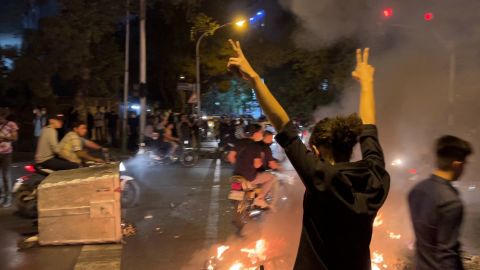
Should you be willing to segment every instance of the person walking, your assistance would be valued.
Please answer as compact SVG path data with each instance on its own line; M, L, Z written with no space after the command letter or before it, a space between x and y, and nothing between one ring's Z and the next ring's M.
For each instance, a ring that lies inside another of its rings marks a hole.
M459 237L463 216L463 204L458 190L452 185L453 181L458 181L464 172L467 162L467 158L474 151L469 143L455 136L445 135L438 139L436 143L436 167L430 177L417 184L410 192L408 196L408 201L411 217L416 238L415 261L415 270L464 270L461 258Z
M0 108L0 168L2 171L2 186L0 192L0 196L2 207L10 207L12 199L12 185L10 172L10 168L12 161L12 154L13 150L12 143L18 140L18 127L16 123L12 121L7 120L9 113L9 108Z

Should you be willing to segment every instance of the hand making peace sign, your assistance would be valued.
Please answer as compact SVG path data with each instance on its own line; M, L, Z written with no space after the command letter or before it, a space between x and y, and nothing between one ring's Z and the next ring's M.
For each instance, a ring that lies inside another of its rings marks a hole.
M356 56L357 62L355 70L352 72L352 76L357 80L361 82L372 82L375 68L368 63L369 53L369 48L367 48L363 50L363 56L362 54L362 50L357 48L356 52Z
M248 61L245 57L241 48L239 41L234 42L233 40L229 39L229 41L232 46L232 47L236 54L236 57L231 57L228 62L227 66L229 70L235 69L235 67L239 71L242 78L246 80L250 80L255 77L258 76L254 69L251 66Z

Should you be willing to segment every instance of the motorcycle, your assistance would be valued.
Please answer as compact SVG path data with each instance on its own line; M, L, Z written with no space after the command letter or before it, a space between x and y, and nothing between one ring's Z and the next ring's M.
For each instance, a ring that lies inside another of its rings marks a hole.
M137 156L143 157L147 159L147 164L153 165L164 164L168 165L173 164L179 161L183 166L187 167L191 167L195 166L198 162L199 158L199 154L194 148L190 146L190 142L186 139L183 144L179 144L175 152L171 153L164 154L157 151L152 146L148 146L144 143L141 143L137 152Z
M255 199L261 191L261 188L251 184L252 183L241 176L235 175L230 178L231 185L231 189L227 198L232 201L234 212L232 223L237 229L237 233L240 234L243 228L247 223L249 218L253 218L257 217L262 214L263 210L259 208L254 205L254 201Z
M29 164L23 167L27 174L18 178L15 183L13 189L14 202L20 215L27 218L34 218L38 216L37 207L37 188L46 177L54 171L40 167L34 164ZM138 202L140 195L140 187L133 177L126 174L126 169L122 162L119 164L121 195L121 204L122 208L129 208L135 206ZM96 163L89 166L97 166L100 164Z

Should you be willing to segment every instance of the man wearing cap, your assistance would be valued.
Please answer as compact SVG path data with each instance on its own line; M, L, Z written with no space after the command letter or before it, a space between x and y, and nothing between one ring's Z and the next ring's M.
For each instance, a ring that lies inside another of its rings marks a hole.
M42 167L46 169L57 170L66 170L79 168L78 164L57 157L60 149L58 141L58 135L57 130L63 126L63 121L61 115L54 115L49 118L49 125L48 125L42 129L36 150L35 157L35 162Z

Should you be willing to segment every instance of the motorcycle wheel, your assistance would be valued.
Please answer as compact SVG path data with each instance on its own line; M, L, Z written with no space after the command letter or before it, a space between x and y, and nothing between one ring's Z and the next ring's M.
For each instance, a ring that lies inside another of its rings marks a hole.
M136 206L139 200L140 196L140 188L138 184L134 181L132 180L128 180L130 181L126 181L123 185L123 188L121 194L121 204L122 208L130 208Z
M23 186L18 189L14 196L14 201L18 211L19 215L26 218L35 218L38 216L37 205L37 199L36 195L32 195L35 191L34 187ZM34 198L30 197L34 196Z
M234 214L232 222L233 224L237 229L237 233L240 234L244 226L246 225L248 216L248 201L249 200L245 199L241 201L234 201L233 203L234 207L233 212L234 210Z
M196 165L198 161L198 154L194 151L185 151L182 155L180 159L181 160L181 164L186 167L191 167Z

